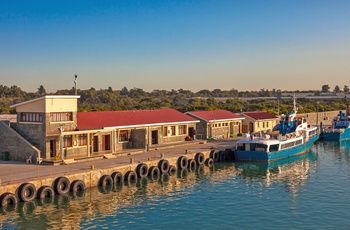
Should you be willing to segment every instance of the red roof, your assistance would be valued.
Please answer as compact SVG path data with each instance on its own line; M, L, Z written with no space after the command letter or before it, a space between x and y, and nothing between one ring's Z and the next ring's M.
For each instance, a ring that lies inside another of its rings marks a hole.
M173 109L163 109L159 110L137 110L115 111L91 112L77 112L77 127L79 130L94 129L98 129L110 127L122 127L143 126L161 124L187 123L192 122L197 122L197 120L189 116L177 111Z
M253 118L255 120L273 119L279 118L277 116L267 112L263 111L257 111L255 112L243 112L243 116L244 115L248 117Z
M229 111L225 110L212 110L210 111L193 111L185 113L188 114L200 119L207 121L220 120L226 120L239 119L243 119L245 118Z

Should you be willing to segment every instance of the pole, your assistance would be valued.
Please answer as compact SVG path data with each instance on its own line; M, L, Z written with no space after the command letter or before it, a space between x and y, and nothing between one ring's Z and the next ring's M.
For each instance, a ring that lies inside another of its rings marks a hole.
M317 105L316 110L317 108L316 113L317 113L316 118L316 127L318 127L318 111L319 103L317 100Z
M74 79L75 89L75 95L77 95L77 75L75 75L75 81Z

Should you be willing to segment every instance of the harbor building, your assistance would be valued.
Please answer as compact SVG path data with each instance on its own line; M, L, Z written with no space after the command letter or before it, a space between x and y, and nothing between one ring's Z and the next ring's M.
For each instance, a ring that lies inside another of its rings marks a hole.
M269 113L265 111L256 111L254 112L244 112L240 114L245 118L242 122L242 129L243 133L266 132L272 131L274 126L279 123L279 117L273 114Z
M196 126L196 135L197 137L206 139L211 138L217 139L233 137L242 132L242 121L245 118L241 116L226 110L212 110L210 111L196 111L186 112L185 114L192 116L192 117L201 120Z
M85 158L114 153L128 149L141 149L147 151L153 146L164 144L185 142L189 134L193 132L199 120L172 109L148 110L115 111L93 112L77 112L77 106L78 100L81 96L73 95L47 95L42 97L12 105L11 108L16 108L17 116L16 122L10 122L8 126L2 122L0 126L1 136L5 140L0 147L0 152L8 152L10 160L16 160L21 161L30 159L33 161L63 161L76 158Z

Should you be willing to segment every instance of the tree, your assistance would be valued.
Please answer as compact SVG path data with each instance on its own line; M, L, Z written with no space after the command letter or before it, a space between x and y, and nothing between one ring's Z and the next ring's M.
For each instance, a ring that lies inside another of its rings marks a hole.
M346 85L345 84L343 90L345 94L348 94L349 92L350 91L348 86Z
M322 93L326 93L329 92L330 87L328 86L330 85L323 85L321 91Z
M46 91L44 87L42 86L44 85L40 85L40 87L38 89L37 93L41 96L45 95L46 93Z
M129 93L128 89L126 89L128 88L124 86L121 91L120 94L120 95L127 96Z
M337 85L336 85L333 91L335 93L339 93L340 91L340 87Z

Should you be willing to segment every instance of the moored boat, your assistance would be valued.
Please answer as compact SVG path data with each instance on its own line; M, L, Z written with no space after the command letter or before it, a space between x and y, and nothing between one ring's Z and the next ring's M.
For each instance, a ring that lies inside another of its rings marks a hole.
M335 117L333 118L332 122L332 126L327 129L326 127L322 127L321 132L321 139L328 141L339 141L343 140L350 139L350 110L349 106L348 106L345 113L339 110L339 114Z
M237 141L235 155L236 160L243 161L273 161L305 153L309 150L314 142L318 140L319 134L317 127L308 125L304 116L297 116L297 110L294 96L294 106L293 110L290 114L281 116L280 124L276 125L272 132L263 134L261 133L255 133L245 134L243 139Z

